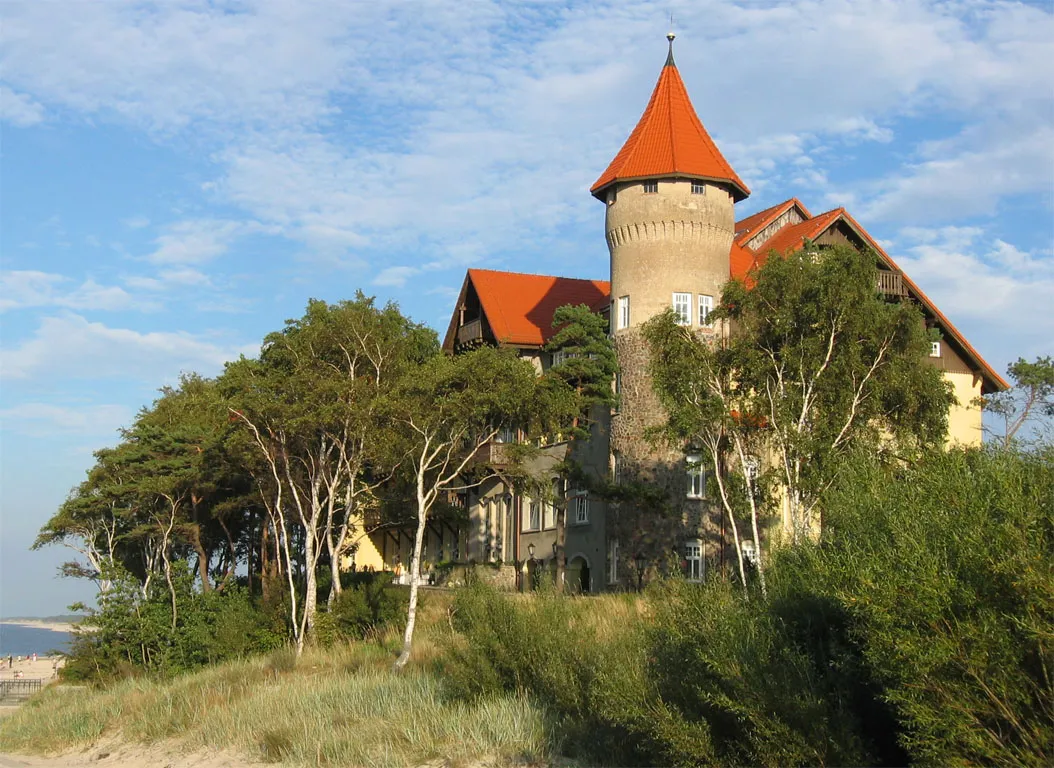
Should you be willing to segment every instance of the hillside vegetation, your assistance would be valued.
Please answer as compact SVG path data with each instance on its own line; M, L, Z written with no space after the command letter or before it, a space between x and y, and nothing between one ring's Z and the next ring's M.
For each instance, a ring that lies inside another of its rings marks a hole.
M233 747L252 757L297 765L417 765L440 757L454 764L482 760L503 764L569 761L585 765L891 765L922 764L1049 765L1054 758L1054 454L1047 449L1029 452L959 451L930 455L911 467L878 465L872 458L854 458L841 469L839 483L825 498L825 540L784 549L773 558L766 595L714 576L704 586L668 579L639 594L576 598L543 591L531 596L501 594L477 584L454 593L430 595L412 663L399 675L388 671L399 646L398 624L371 631L364 640L308 649L298 661L292 649L212 666L192 674L134 676L75 695L59 688L49 691L0 724L0 749L60 751L118 733L127 741L181 740L192 746Z

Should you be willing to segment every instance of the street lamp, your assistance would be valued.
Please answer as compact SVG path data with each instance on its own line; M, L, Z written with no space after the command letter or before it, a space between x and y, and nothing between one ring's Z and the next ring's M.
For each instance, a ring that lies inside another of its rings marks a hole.
M639 552L634 555L633 560L636 568L638 584L638 591L642 591L642 586L644 571L646 564L646 557L641 553Z
M531 542L528 546L528 552L530 560L534 560L535 548L535 544Z

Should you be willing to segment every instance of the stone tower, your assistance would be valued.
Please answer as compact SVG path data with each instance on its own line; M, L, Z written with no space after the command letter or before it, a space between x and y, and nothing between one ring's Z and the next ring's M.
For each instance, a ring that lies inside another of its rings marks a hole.
M644 430L660 421L663 415L646 375L647 357L639 328L645 321L671 307L681 314L684 324L702 332L712 332L705 320L706 311L716 303L730 275L730 253L734 232L734 203L747 197L749 190L721 154L695 112L673 58L673 33L669 34L670 52L644 113L618 154L590 190L594 196L606 204L605 232L610 255L612 329L622 371L620 385L621 407L611 427L612 449L622 469L661 481L655 474L664 465L679 473L685 457L651 453L643 436Z

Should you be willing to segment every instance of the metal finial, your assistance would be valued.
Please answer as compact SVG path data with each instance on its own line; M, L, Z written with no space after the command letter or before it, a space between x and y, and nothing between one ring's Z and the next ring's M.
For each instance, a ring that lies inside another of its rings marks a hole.
M669 50L666 62L666 66L675 66L675 63L673 53L673 42L676 36L672 30L666 35L669 45ZM671 18L671 24L672 22L672 16Z

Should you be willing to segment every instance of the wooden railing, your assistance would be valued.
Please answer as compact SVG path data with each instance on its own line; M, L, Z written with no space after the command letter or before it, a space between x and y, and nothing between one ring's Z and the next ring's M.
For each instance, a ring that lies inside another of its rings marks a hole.
M457 329L457 343L464 344L482 340L482 319L478 319L467 322Z
M907 296L907 291L901 273L884 270L878 270L878 289L882 294L890 296Z
M18 701L26 699L38 692L43 688L44 679L13 679L0 681L0 701Z

